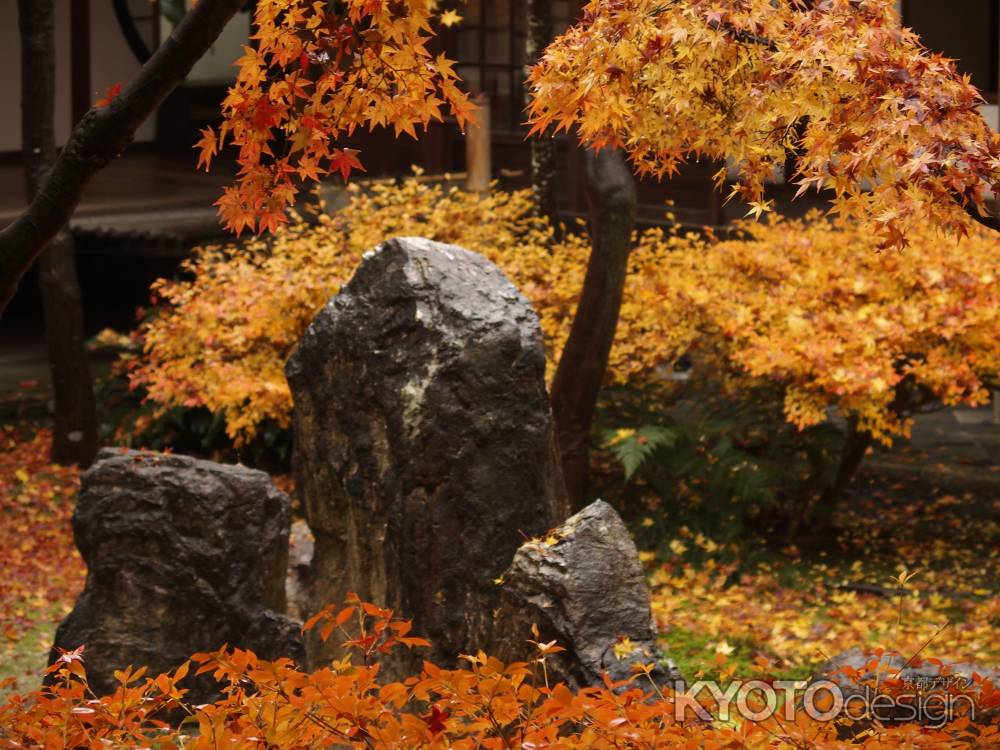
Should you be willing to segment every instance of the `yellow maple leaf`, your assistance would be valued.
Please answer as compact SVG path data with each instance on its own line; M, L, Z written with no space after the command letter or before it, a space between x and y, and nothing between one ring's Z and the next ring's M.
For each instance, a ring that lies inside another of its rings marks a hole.
M613 653L616 659L620 661L632 655L637 650L637 646L626 636L621 636L617 641L613 647Z
M460 23L464 19L454 10L448 10L440 14L439 20L443 27L449 28Z

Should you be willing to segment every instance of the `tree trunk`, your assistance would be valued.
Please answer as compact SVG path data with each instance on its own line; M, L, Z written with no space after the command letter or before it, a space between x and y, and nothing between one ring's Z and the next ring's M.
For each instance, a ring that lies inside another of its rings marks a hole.
M531 171L531 187L536 208L539 214L548 218L558 230L559 226L556 196L556 150L554 138L544 136L530 140ZM527 30L525 54L525 81L531 67L538 59L553 37L552 0L529 0L527 8Z
M69 231L63 231L50 243L40 258L40 283L42 292L45 327L54 400L54 426L52 450L52 461L62 464L76 464L85 467L92 463L98 448L98 421L93 381L85 344L82 300L76 272L74 243Z
M55 409L52 460L58 463L89 466L97 451L97 423L95 395L85 346L82 302L76 271L72 237L64 230L48 244L41 257L40 280ZM29 202L35 198L56 158L54 113L55 75L54 0L18 0L22 58L22 137L27 197Z
M848 422L847 434L836 473L831 483L823 492L821 502L831 511L840 499L857 472L869 448L873 442L873 435L869 432L858 428L856 419L852 418Z
M592 249L582 291L569 336L557 368L551 396L565 480L571 504L578 510L585 504L589 470L589 438L596 405L615 335L631 249L637 201L635 180L622 152L604 148L599 154L587 149L585 155Z

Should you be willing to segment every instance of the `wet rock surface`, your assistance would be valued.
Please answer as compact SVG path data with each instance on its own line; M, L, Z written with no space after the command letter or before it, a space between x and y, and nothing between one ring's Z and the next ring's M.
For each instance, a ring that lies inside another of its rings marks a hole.
M447 666L460 654L490 646L500 593L493 581L506 569L521 542L565 518L566 508L544 378L545 360L538 318L529 304L493 263L465 249L417 238L389 240L367 255L353 278L316 317L285 367L294 400L295 478L316 543L310 579L313 610L342 601L348 592L394 609L399 616L414 619L414 631L433 643L433 651L398 658L429 658Z
M682 676L659 647L650 604L650 596L635 544L620 517L610 505L598 500L570 518L545 538L523 543L504 576L502 617L504 629L502 656L508 660L536 657L526 640L553 641L567 650L548 657L549 679L562 680L573 686L603 685L605 672L614 682L634 675L633 665L656 663L651 675L656 684L672 686ZM539 637L531 635L531 625L537 625Z

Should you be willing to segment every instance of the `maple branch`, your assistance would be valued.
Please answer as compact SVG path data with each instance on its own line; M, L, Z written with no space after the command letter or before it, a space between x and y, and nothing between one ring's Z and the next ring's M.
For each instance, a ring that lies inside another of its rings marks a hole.
M771 39L746 31L734 28L731 24L713 21L709 21L708 26L713 29L725 33L736 41L746 44L751 44L763 47L773 52L778 50L777 44Z
M994 231L1000 232L1000 219L996 215L984 216L970 203L961 204L963 209L968 216L982 226ZM961 202L956 199L956 202Z
M90 110L74 128L67 143L37 194L23 213L0 232L0 314L4 310L16 291L21 279L46 246L68 222L81 199L85 188L95 174L120 154L133 140L137 129L174 89L181 84L195 63L208 51L230 19L244 6L246 0L201 0L185 17L118 97L105 108Z

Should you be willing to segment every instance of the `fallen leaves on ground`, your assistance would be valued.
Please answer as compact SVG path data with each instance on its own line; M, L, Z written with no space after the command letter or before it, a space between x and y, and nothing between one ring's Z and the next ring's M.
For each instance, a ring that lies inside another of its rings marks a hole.
M1000 501L934 491L929 498L903 501L875 490L858 499L837 520L842 529L835 551L815 553L807 560L798 549L789 548L778 558L741 573L735 563L724 561L725 547L712 544L714 555L695 563L682 557L689 547L705 549L707 543L695 535L666 546L676 554L650 571L654 612L666 643L691 670L709 673L717 666L716 653L730 655L749 672L755 660L765 659L781 671L803 677L828 658L856 646L867 648L884 647L909 656L916 653L950 662L973 662L990 669L1000 664L1000 644L995 636L1000 622Z
M0 610L3 614L0 679L8 677L25 678L25 671L31 671L30 688L37 680L37 670L44 662L52 632L58 622L71 608L85 578L85 567L74 545L70 520L79 483L79 470L50 464L51 430L45 429L33 430L25 425L6 425L0 433L0 586Z

